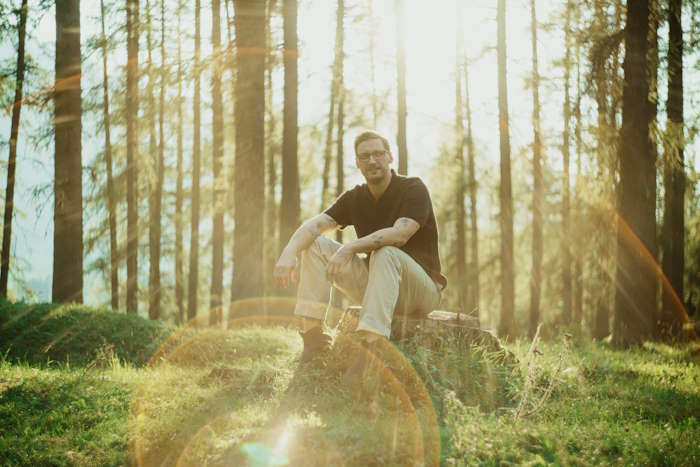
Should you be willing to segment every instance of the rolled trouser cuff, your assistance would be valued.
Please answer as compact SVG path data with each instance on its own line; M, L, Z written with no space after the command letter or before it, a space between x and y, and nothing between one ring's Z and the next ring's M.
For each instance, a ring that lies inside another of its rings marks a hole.
M318 320L323 320L325 316L328 305L327 303L323 303L306 300L297 300L294 313L295 316L317 319Z
M357 331L361 331L370 332L374 334L380 335L388 339L390 337L391 331L390 327L388 328L385 326L374 326L373 324L369 323L366 320L358 322Z

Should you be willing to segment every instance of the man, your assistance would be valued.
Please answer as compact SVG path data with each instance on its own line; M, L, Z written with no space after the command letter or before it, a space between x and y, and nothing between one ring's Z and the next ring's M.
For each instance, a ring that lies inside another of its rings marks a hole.
M274 276L279 286L286 287L295 276L296 258L301 253L300 283L295 314L301 317L301 328L304 345L301 361L305 362L330 348L330 337L321 330L332 284L354 302L363 304L357 330L369 351L382 339L389 338L393 313L412 314L427 314L438 305L446 280L442 274L438 252L438 231L428 190L420 179L398 175L389 167L393 160L388 140L375 131L364 131L355 138L356 164L367 182L345 192L324 212L306 221L292 236L275 266ZM320 234L353 224L358 239L343 245ZM360 354L349 369L350 379L360 378L367 363ZM369 260L363 260L358 253L369 253Z

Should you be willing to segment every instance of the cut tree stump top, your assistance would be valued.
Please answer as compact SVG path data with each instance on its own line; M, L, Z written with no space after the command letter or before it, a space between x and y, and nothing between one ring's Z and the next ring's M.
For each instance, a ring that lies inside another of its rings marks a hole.
M468 347L474 345L482 346L490 352L496 352L506 361L515 361L513 354L503 347L497 337L489 330L481 329L478 317L444 310L434 310L424 317L409 317L398 315L393 318L390 340L395 341L418 338L422 344L433 348L447 345L451 346ZM361 310L361 306L350 306L345 311L338 326L341 333L350 333L356 330Z

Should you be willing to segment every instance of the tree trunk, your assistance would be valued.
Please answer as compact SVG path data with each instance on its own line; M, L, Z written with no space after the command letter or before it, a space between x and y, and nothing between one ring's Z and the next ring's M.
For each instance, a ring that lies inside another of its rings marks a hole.
M374 0L367 0L367 13L369 21L369 31L368 35L369 43L370 76L372 95L371 94L372 115L373 128L376 129L378 120L378 99L376 85L376 73L375 56L378 24L374 16L373 9Z
M609 335L610 305L608 298L609 292L608 285L611 281L606 266L611 254L610 248L608 216L601 201L596 208L597 239L598 243L597 259L594 263L594 274L598 288L593 292L594 304L594 316L592 322L591 334L594 339L601 340ZM601 57L592 64L592 73L595 86L595 96L597 115L597 159L598 177L601 181L603 194L607 194L614 179L614 174L606 169L613 165L609 160L612 156L609 146L612 142L613 123L608 121L609 108L607 99L610 92L609 79L605 70L605 59ZM607 22L601 0L595 0L594 9L596 30L599 35L607 34ZM616 70L615 64L612 69Z
M480 279L478 245L477 200L477 185L475 171L475 154L472 133L472 122L470 100L469 85L468 62L465 55L464 65L465 81L465 101L467 125L467 149L468 159L470 211L470 227L471 255L469 267L471 287L470 288L471 294L470 307L472 310L477 308L477 318L479 314L480 294Z
M540 321L540 309L543 245L542 221L543 211L543 186L541 162L542 158L542 146L540 120L540 108L539 91L540 77L538 69L537 38L537 25L535 1L531 0L531 32L532 66L533 118L533 176L534 188L532 210L533 228L532 247L532 270L530 284L530 305L529 336L533 338Z
M18 26L18 46L16 70L15 93L12 110L7 180L3 224L2 247L0 258L0 297L7 298L7 293L9 274L10 254L15 180L17 147L21 111L23 96L23 87L25 67L25 51L26 23L28 11L27 0L23 0L19 11Z
M663 337L672 339L680 337L683 325L688 319L682 304L684 295L683 282L684 260L684 195L685 191L684 150L683 65L683 35L681 19L682 7L682 0L670 0L669 5L668 20L669 26L667 126L664 149L664 208L662 234L663 244L663 272L667 281L663 288L661 322Z
M574 195L575 214L577 219L581 220L583 207L581 197L581 193L582 187L580 182L582 175L581 165L583 144L582 135L582 126L581 103L582 96L581 75L581 41L577 39L576 54L577 58L576 91L577 100L574 112L576 123L575 130L576 152L576 173ZM583 273L582 250L580 246L575 250L577 252L574 257L573 274L574 288L573 305L573 312L574 334L580 337L583 303ZM577 10L577 27L580 26L581 16L580 5ZM575 237L578 245L582 245L577 242L583 239L578 233ZM583 222L577 222L579 226Z
M648 122L650 143L649 146L650 156L655 162L658 158L658 121L657 117L658 107L658 79L659 57L658 32L659 20L661 13L661 7L658 0L649 0L649 10L648 23L649 29L647 37L647 77L649 86L647 118ZM660 253L658 246L652 253L657 263L661 263ZM654 323L660 323L661 318L660 315L661 311L657 306L656 315L653 319ZM662 287L661 274L658 274L657 287L657 294L662 291ZM661 326L654 324L654 331L657 333L656 338L661 337ZM655 244L659 242L657 228L655 234L657 238ZM655 200L654 209L656 212L656 198ZM656 197L656 187L655 189L655 199Z
M158 130L159 134L158 156L156 176L156 183L154 199L155 212L153 229L155 242L154 253L155 260L154 265L154 279L153 288L156 295L154 298L154 315L155 319L159 319L161 315L160 309L161 299L161 277L160 268L162 228L161 224L162 212L162 202L165 171L164 150L165 146L164 123L164 108L166 77L165 50L165 11L164 0L160 0L161 20L161 39L160 44L161 66L159 105L159 126Z
M221 76L223 69L223 55L221 47L221 36L220 25L221 21L220 8L220 0L212 0L212 54L213 58L211 82L212 92L212 127L213 132L212 149L214 187L213 192L212 259L212 278L210 294L210 302L209 325L220 325L222 318L223 269L224 211L226 185L223 175L224 131Z
M177 312L176 324L183 324L185 314L184 297L183 238L183 220L182 216L183 204L183 134L182 85L183 74L182 69L181 19L183 6L182 0L178 0L177 27L177 133L176 151L177 153L176 172L175 228L175 289Z
M232 301L261 296L263 289L263 218L261 214L264 209L264 157L265 61L264 54L252 52L265 48L265 3L253 0L234 0L238 78L236 82L236 99L235 114L236 140L234 197L235 201L234 264L234 275L232 283ZM284 46L290 52L285 54L285 62L290 62L286 80L296 75L296 46L288 43ZM296 98L291 102L291 96L286 97L284 106L296 104ZM285 113L289 116L297 114L290 107ZM292 85L285 81L285 88ZM259 306L250 311L258 312ZM229 313L230 320L236 313ZM297 210L294 219L298 218Z
M234 0L230 0L231 5L233 13L229 14L228 6L229 0L226 0L227 26L227 34L229 43L231 82L231 92L233 104L232 108L231 119L234 123L234 147L237 154L237 138L235 134L238 129L237 124L236 115L238 111L237 92L238 75L237 68L234 64L237 56L237 51L234 37L232 33L234 23L235 11ZM229 173L229 178L228 208L235 222L235 200L236 188L235 184L236 180L235 165L235 154L234 157L234 163ZM235 262L232 264L231 275L230 303L234 302L236 266ZM232 317L233 305L231 305L228 317L229 321ZM235 255L235 244L232 243L231 255ZM236 228L234 225L233 237L235 238Z
M342 59L341 54L341 48L343 29L344 7L342 0L339 0L337 5L336 14L336 33L334 51L334 59L332 73L328 120L324 154L324 163L322 175L321 210L325 209L329 201L328 196L330 191L329 187L330 169L332 154L332 147L335 118L335 105L338 98L339 70L339 64Z
M498 0L498 39L497 43L498 65L498 93L500 148L500 188L499 192L500 208L501 244L501 312L498 330L500 337L514 337L515 333L514 310L514 264L513 241L513 205L511 185L510 150L507 84L505 0Z
M343 145L344 135L344 100L345 95L344 80L344 17L345 7L344 0L338 0L338 49L338 70L337 81L338 103L336 153L336 197L338 197L344 192L344 149ZM336 232L336 240L342 244L343 239L343 232L339 228ZM334 295L335 300L334 305L338 308L341 304L339 293Z
M564 121L564 126L562 148L563 163L562 230L561 246L562 256L562 299L563 305L561 323L567 326L571 321L571 302L572 298L571 291L571 271L570 232L570 130L571 112L570 89L571 59L571 12L573 8L572 0L568 0L566 8L564 75L564 87L565 97L563 113Z
M397 55L397 86L398 108L398 133L397 137L398 153L398 174L407 175L407 146L406 123L407 114L406 97L406 68L403 14L405 4L403 0L395 0L395 6L397 26L396 25Z
M115 311L119 306L119 292L118 275L119 261L117 247L116 214L116 197L114 188L112 152L110 132L111 126L109 108L109 84L107 70L107 42L105 28L105 17L104 0L100 0L101 14L101 46L103 58L103 121L105 136L105 161L107 177L107 202L110 242L110 273L111 295L111 306Z
M155 90L152 54L153 45L152 40L152 18L150 1L146 0L147 44L147 69L148 81L147 92L149 131L149 138L148 165L150 169L148 178L149 194L149 273L148 310L149 318L153 320L160 318L159 264L160 218L159 211L156 206L157 202L157 187L158 181L157 154L158 150L156 140L156 107L154 95Z
M54 194L54 244L52 298L52 302L83 302L83 244L81 134L81 60L80 37L80 0L57 0L56 5L56 39L54 107L55 169Z
M283 49L284 77L283 137L282 154L282 192L280 212L280 241L284 246L298 226L300 214L300 201L297 144L298 132L298 107L297 103L298 83L297 12L297 0L283 0L284 47Z
M661 13L661 6L658 0L649 0L649 12L648 23L649 27L647 47L647 74L649 86L648 105L648 115L650 135L650 148L651 156L655 161L658 157L657 119L658 107L658 78L659 56L658 31L659 21Z
M628 4L625 37L623 112L620 147L620 199L617 241L617 264L615 306L613 325L613 342L618 346L626 346L640 343L653 335L656 305L656 278L653 261L656 244L655 203L656 199L655 164L650 147L649 131L648 104L649 86L647 72L647 46L649 7L648 0L639 0Z
M276 164L278 147L275 136L276 128L276 119L274 105L274 95L273 76L274 62L272 40L272 12L276 0L266 0L266 18L265 22L266 30L266 79L267 119L266 140L267 178L265 212L265 295L270 296L275 294L273 275L274 266L278 256L277 221L279 215L276 198L277 170Z
M201 37L200 18L201 0L195 0L195 17L194 60L193 64L194 72L194 112L192 171L191 204L191 223L189 269L188 290L188 306L187 313L189 321L197 316L198 298L198 285L199 281L198 274L199 244L200 200L201 140L200 131L200 81L201 77L200 62L200 47Z
M456 16L456 37L455 110L455 155L456 169L455 177L456 244L457 280L457 290L459 298L459 309L462 313L471 311L469 302L469 282L467 278L466 261L466 237L465 194L466 190L465 185L464 140L463 107L461 83L462 77L461 68L464 55L462 20L462 11L461 6L458 2Z
M139 4L138 0L127 0L127 41L126 114L127 126L126 130L127 164L126 170L127 186L127 276L126 307L127 313L138 313L138 307L138 219L138 127L137 123L139 102L138 91Z

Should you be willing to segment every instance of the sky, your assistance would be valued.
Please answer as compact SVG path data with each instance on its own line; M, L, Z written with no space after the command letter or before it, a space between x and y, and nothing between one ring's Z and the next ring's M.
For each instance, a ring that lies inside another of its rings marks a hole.
M409 173L427 179L443 144L449 144L454 126L456 9L455 0L405 0L405 41L407 61L407 121ZM50 121L34 112L23 112L18 153L16 204L18 210L13 227L13 251L28 283L42 295L50 290L52 263L52 191L45 189L38 198L33 194L39 188L51 187L53 174L52 146L36 152L26 140ZM470 91L477 156L477 178L485 188L497 187L499 148L497 108L496 5L495 0L470 0L462 4L465 49L470 65ZM335 2L324 0L299 0L299 134L316 127L325 135L335 32ZM526 83L531 73L530 1L508 0L507 5L508 89L513 170L527 169L528 148L532 140L531 114L532 98ZM539 68L542 76L542 125L545 136L545 163L561 171L562 91L562 68L556 64L564 55L564 31L558 28L542 28L538 33ZM394 143L396 132L396 19L393 0L373 0L373 26L376 35L375 76L377 93L387 95L386 106L376 126ZM350 92L365 96L370 94L369 39L367 20L354 20L369 0L347 0L345 83ZM51 9L29 33L28 51L47 70L53 70L54 13ZM82 43L99 31L99 2L82 1L81 6ZM102 140L93 123L83 121L83 165L102 149ZM82 90L101 83L101 56L84 56ZM561 14L564 1L536 0L538 22L546 23ZM105 299L103 278L89 276L86 280L85 301L94 304ZM211 52L209 34L211 27L211 11L205 6L202 16L202 52L204 60ZM121 73L125 58L126 43L110 55L110 74ZM361 182L361 175L354 168L352 157L346 155L346 186ZM495 228L496 206L487 206L480 220L486 228ZM276 107L281 109L283 81L281 67L274 75ZM300 157L321 161L323 146L300 148ZM204 95L203 137L211 138L207 126L211 120L210 97ZM11 60L15 53L14 41L0 43L0 60ZM7 141L10 124L9 112L0 115L0 139ZM352 155L352 139L360 128L348 128L344 143L345 153ZM698 72L693 69L694 60L687 60L686 84L697 82ZM688 92L686 109L698 108L698 96ZM113 15L107 30L114 31L122 15ZM686 156L697 169L698 160L691 149ZM527 222L527 212L516 213L516 221ZM175 54L174 41L168 41L168 56ZM7 146L2 146L1 163L7 162ZM187 33L193 34L193 21L186 21ZM203 77L203 92L208 94L208 77ZM192 44L186 44L182 54L191 53ZM7 177L2 174L0 183L3 193ZM175 21L169 21L166 27L175 29ZM662 82L660 99L666 100Z

